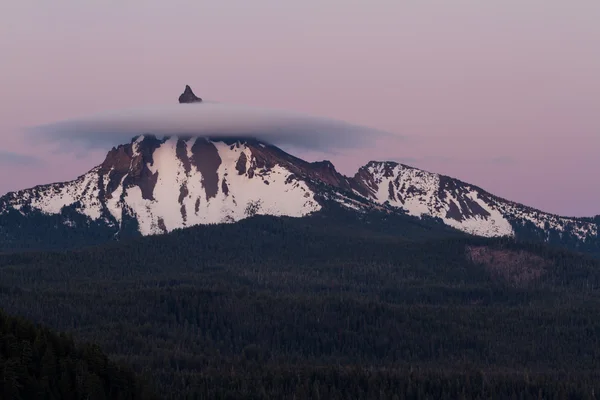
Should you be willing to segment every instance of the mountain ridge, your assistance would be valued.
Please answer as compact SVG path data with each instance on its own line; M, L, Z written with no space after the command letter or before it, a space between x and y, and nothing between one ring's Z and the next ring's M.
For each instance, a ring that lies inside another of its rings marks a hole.
M14 219L30 215L55 216L65 226L101 224L118 236L126 230L143 235L159 234L200 224L230 223L259 214L279 216L303 217L326 210L328 204L334 203L358 213L367 213L375 210L393 214L406 214L417 218L430 217L466 233L484 237L509 236L559 244L564 242L577 249L589 246L598 247L598 222L593 218L564 217L538 210L494 195L479 187L448 176L423 170L393 161L369 161L352 176L341 175L330 161L307 162L270 144L249 138L204 138L167 136L161 139L151 135L138 135L129 142L112 148L102 163L71 181L50 184L8 193L0 198L0 241L16 229ZM8 213L13 218L13 224L6 222Z

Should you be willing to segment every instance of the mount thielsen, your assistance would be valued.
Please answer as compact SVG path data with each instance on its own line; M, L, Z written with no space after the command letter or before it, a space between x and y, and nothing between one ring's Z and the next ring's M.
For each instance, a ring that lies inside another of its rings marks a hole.
M270 144L248 139L156 137L145 135L112 149L101 164L72 181L45 185L9 193L0 198L0 249L48 247L53 240L70 238L73 242L92 243L123 236L152 235L201 224L231 223L258 214L277 216L302 217L326 213L333 208L345 210L349 213L364 215L371 213L399 214L428 219L477 236L512 236L597 253L599 218L570 218L553 215L497 197L477 187L449 177L396 163L372 161L361 167L353 177L347 177L337 172L333 164L327 161L310 163L293 156Z
M350 178L337 172L333 164L328 161L310 163L293 156L270 144L247 138L195 138L167 137L160 139L151 135L142 135L109 151L103 163L73 181L43 185L0 196L0 251L33 248L71 247L80 244L93 244L128 236L153 235L202 224L215 224L235 222L256 215L302 217L331 214L332 210L341 210L354 217L376 214L410 217L398 219L398 224L426 220L436 226L484 237L505 236L542 242L600 254L599 228L600 216L593 219L560 217L502 199L474 186L455 179L393 162L369 162ZM202 103L187 84L178 103Z

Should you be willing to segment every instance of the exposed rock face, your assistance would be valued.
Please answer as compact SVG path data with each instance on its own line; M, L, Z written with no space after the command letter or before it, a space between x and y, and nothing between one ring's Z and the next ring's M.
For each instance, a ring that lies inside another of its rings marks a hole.
M195 103L202 102L202 99L196 96L189 85L186 85L184 92L179 96L179 103Z
M473 263L483 265L493 277L517 287L525 287L535 282L545 274L550 264L548 261L538 255L521 250L514 250L498 248L494 248L487 246L466 246L467 258Z
M191 149L192 153L191 161L192 165L196 167L202 177L202 185L205 191L207 200L216 196L218 192L218 185L219 181L218 170L222 160L216 147L212 142L202 139L196 140Z

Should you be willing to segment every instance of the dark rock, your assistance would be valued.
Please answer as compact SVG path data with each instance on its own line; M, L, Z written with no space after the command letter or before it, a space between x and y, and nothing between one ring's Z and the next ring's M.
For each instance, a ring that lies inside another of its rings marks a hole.
M202 102L202 99L196 96L193 92L189 85L186 85L184 92L180 95L179 99L179 103L191 103Z
M192 147L192 156L190 162L202 174L202 183L206 193L206 198L207 200L216 196L218 192L218 187L219 179L217 171L222 162L217 149L213 143L207 140L198 139Z

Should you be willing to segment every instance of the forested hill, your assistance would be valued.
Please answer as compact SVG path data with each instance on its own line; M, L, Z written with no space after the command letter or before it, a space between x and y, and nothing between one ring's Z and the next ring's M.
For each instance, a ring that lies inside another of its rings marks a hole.
M7 311L72 334L76 341L95 342L114 360L127 362L137 372L151 377L163 399L206 398L311 398L315 399L380 398L592 398L600 389L597 377L600 354L600 323L596 315L600 302L600 266L597 260L572 253L506 239L485 239L456 234L451 237L429 224L406 225L402 233L393 222L385 230L373 230L364 222L359 230L351 220L317 222L307 219L256 217L233 224L196 227L167 234L73 251L23 253L0 255L0 303ZM386 226L385 217L377 226Z
M26 218L17 211L4 214L0 229L0 253L7 253L56 250L78 249L88 246L102 246L108 244L128 243L132 239L140 237L136 221L132 219L124 219L119 232L101 225L93 223L65 208L60 215L43 215L38 212L30 212ZM327 202L322 211L303 218L260 216L255 216L239 222L242 231L253 229L260 221L281 219L283 223L312 230L310 234L327 232L331 236L337 232L344 236L349 234L380 237L384 236L400 238L413 241L470 236L443 223L440 219L424 216L420 218L400 213L390 213L373 210L363 213L354 212L345 208L334 202ZM600 260L600 251L594 241L570 242L566 236L558 240L549 240L550 245L592 255ZM535 231L524 226L517 240L535 243L544 243L545 233L530 234ZM64 225L59 218L69 218L74 224ZM10 230L5 229L4 225L18 226L18 229ZM194 227L174 231L186 231L195 232ZM159 244L163 239L157 239ZM166 242L172 239L166 238Z
M140 237L135 220L124 220L120 232L90 222L75 214L70 214L70 209L64 209L62 216L45 215L33 212L26 218L18 212L4 214L2 218L6 225L17 225L19 229L7 231L0 222L0 252L17 252L76 249L87 246L124 242ZM255 226L265 220L273 221L280 218L282 222L296 226L310 227L315 231L327 231L332 234L336 232L351 232L375 235L388 235L416 239L464 236L467 235L447 226L442 222L429 217L419 218L401 214L373 211L365 213L352 212L330 201L325 211L301 218L262 216L255 216L239 222L244 228L240 231L251 230ZM72 227L60 223L60 216L70 218L74 223ZM188 228L192 233L195 228Z
M49 330L33 324L21 318L10 317L0 310L0 398L5 400L30 399L74 399L146 400L159 398L148 390L147 386L142 385L131 369L108 360L105 354L95 345L76 346L71 338L63 334L59 335Z

